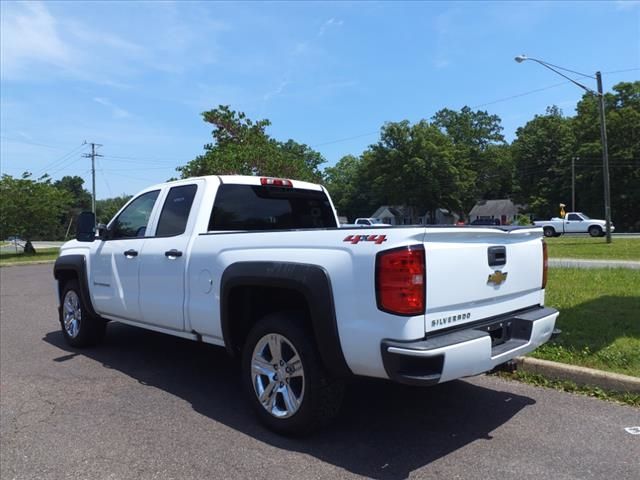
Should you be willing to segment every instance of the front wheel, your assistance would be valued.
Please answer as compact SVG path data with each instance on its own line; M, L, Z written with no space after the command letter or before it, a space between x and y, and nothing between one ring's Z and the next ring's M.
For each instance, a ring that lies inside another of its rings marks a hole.
M593 225L595 226L589 226L588 232L591 237L598 237L603 235L603 231L601 227Z
M82 298L81 292L78 281L74 279L66 282L63 288L61 299L60 317L60 321L63 334L67 343L73 347L84 347L94 345L102 341L105 333L106 323L103 319L95 316L91 314Z
M246 393L260 420L269 428L279 433L291 435L308 433L322 426L338 413L344 390L343 383L330 378L324 369L311 334L303 324L304 318L298 314L285 314L281 313L267 316L258 322L249 334L243 350L242 374Z

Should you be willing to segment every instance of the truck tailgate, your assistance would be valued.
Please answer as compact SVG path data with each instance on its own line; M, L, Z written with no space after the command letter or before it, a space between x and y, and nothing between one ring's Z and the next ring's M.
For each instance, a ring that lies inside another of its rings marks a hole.
M425 332L433 332L500 315L543 303L544 292L541 288L543 272L543 254L541 236L541 229L532 228L504 231L497 228L458 228L427 228L425 239L426 283L426 301Z

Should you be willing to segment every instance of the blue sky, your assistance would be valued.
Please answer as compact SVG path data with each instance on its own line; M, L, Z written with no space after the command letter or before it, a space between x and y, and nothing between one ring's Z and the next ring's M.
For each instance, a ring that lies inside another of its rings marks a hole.
M1 79L1 172L19 176L25 169L37 174L47 171L56 179L64 175L81 175L90 189L89 160L80 156L89 149L82 141L101 143L97 183L97 198L132 192L175 175L174 168L194 158L211 138L211 126L202 121L199 113L225 103L255 119L270 118L269 133L282 141L291 138L321 151L330 166L347 154L359 154L374 141L383 122L429 118L440 108L478 107L501 116L507 140L513 140L516 128L553 103L570 115L582 91L534 63L515 64L513 56L522 53L586 73L603 72L605 90L618 82L640 79L640 4L636 2L361 2L231 3L209 2L1 2Z

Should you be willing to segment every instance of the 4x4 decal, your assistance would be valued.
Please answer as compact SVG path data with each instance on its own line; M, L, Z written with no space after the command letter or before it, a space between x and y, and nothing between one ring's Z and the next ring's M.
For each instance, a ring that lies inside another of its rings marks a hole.
M376 244L381 244L387 240L386 235L377 235L349 235L342 241L349 242L353 244L357 244L362 241L370 242L374 242Z

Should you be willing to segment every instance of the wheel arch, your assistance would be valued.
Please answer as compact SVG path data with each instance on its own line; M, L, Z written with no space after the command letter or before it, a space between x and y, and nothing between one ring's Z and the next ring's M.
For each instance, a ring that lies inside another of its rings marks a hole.
M61 299L65 283L69 280L76 279L79 284L81 298L90 314L97 317L99 316L96 312L92 304L88 285L88 278L86 260L85 255L74 254L70 255L64 255L57 258L54 267L53 274L58 284L58 298Z
M334 376L349 376L351 372L345 360L340 341L330 279L325 269L316 265L287 262L256 261L258 262L238 262L231 265L224 271L221 280L220 314L222 334L227 351L234 356L238 354L249 330L259 319L259 314L266 314L278 311L305 310L323 364Z

